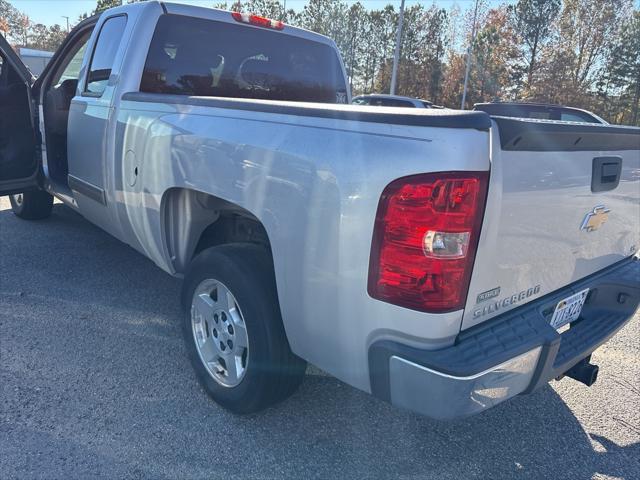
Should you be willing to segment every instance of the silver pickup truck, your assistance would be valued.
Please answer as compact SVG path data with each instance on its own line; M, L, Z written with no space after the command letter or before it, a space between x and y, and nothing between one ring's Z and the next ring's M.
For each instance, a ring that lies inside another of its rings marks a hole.
M254 412L289 396L302 381L307 361L353 386L399 406L443 420L477 413L518 394L527 393L565 375L591 385L598 371L589 355L631 319L640 301L640 128L494 117L483 112L351 106L345 71L334 43L329 38L256 16L154 1L117 7L77 25L36 81L0 36L0 194L10 194L14 214L31 221L49 216L54 197L147 257L169 274L183 278L184 332L193 366L205 390L220 404L237 413Z

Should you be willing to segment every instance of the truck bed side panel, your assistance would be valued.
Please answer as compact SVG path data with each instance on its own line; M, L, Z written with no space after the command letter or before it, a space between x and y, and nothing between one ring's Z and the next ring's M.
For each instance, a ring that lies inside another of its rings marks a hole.
M458 170L486 171L489 166L489 138L487 130L401 125L323 115L294 115L271 112L216 107L216 100L163 103L144 101L144 93L123 100L118 113L118 151L127 152L122 165L123 176L134 167L126 162L135 157L139 173L135 186L122 182L121 216L131 223L131 241L167 271L176 272L163 241L162 204L165 193L177 187L207 193L246 208L264 224L272 246L279 298L287 335L293 351L325 370L362 389L369 390L367 347L379 338L395 338L423 348L435 348L452 343L460 327L462 311L438 315L421 313L371 299L367 293L367 277L374 218L381 192L393 179L417 173Z

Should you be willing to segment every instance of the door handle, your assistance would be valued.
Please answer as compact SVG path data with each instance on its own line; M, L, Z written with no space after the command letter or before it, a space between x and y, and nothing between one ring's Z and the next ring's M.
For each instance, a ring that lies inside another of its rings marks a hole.
M594 192L609 191L615 189L618 185L621 177L622 157L597 157L593 158L592 169L591 191Z

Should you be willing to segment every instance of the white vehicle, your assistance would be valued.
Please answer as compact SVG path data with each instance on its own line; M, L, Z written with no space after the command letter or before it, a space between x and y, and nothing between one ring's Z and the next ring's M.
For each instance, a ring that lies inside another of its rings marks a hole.
M452 418L479 412L518 394L529 392L564 374L591 385L597 373L588 356L631 318L640 301L640 264L635 257L640 241L640 128L489 117L486 113L341 105L350 101L341 60L334 43L326 37L255 16L178 4L146 2L111 9L76 26L36 82L1 37L3 62L0 83L0 194L10 194L14 213L25 220L48 217L54 197L144 255L169 274L183 278L184 332L191 360L202 385L218 403L235 412L254 412L287 397L300 385L308 361L349 384L397 405L437 418Z
M32 74L37 77L43 70L50 59L53 55L53 52L46 51L26 48L24 47L19 47L19 55L21 59L29 69Z

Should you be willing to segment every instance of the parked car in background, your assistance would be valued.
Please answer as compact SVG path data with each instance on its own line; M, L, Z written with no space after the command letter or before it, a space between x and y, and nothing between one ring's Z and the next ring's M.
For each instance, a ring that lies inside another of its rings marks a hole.
M493 116L498 116L522 118L526 118L580 122L604 124L609 124L607 122L593 113L585 110L566 106L551 104L520 102L492 102L490 103L479 103L475 104L473 110L479 111L483 111Z
M307 361L349 384L400 407L443 420L478 413L519 394L531 392L564 375L591 386L599 368L589 362L591 353L631 319L640 301L640 262L635 255L640 245L640 128L498 117L479 111L385 108L350 105L345 71L335 43L330 38L254 15L164 2L139 2L111 9L77 24L36 81L0 34L0 195L10 195L13 213L28 221L50 216L54 197L144 255L169 274L183 278L183 328L187 350L202 387L222 406L239 413L255 412L289 396L303 380ZM65 255L52 240L51 250L42 254L43 269L47 268L47 255ZM162 369L164 360L158 357L154 368ZM401 103L402 97L378 96Z
M369 105L374 106L397 107L420 108L440 108L432 104L434 103L425 100L402 96L383 94L371 94L369 95L361 95L353 98L352 103L356 105Z

